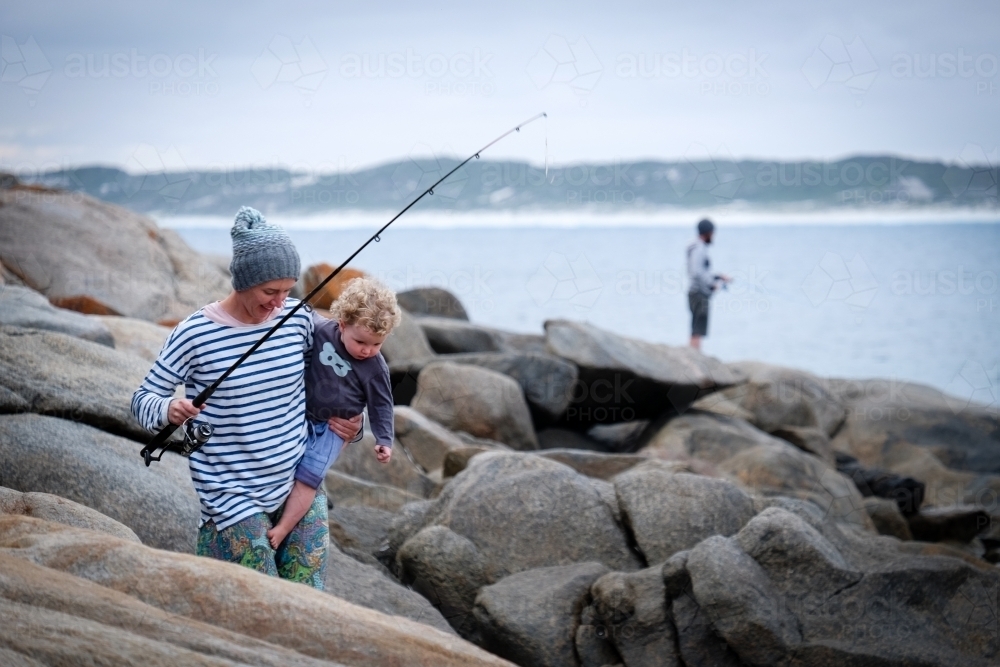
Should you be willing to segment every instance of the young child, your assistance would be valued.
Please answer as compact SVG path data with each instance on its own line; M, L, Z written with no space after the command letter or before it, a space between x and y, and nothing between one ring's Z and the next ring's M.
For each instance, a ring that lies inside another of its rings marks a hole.
M376 437L375 454L380 463L388 463L391 457L394 434L393 403L388 367L380 351L382 344L402 317L393 292L370 278L357 278L349 283L331 309L333 319L329 320L314 314L314 341L305 377L308 438L306 451L296 470L295 482L278 522L267 534L272 547L276 549L309 509L328 469L335 460L344 444L343 440L328 428L327 420L332 417L351 417L360 414L367 405L371 431Z

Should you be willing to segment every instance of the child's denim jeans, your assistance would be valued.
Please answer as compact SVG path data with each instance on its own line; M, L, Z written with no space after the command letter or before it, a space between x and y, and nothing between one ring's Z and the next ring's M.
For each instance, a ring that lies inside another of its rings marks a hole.
M326 473L343 448L344 442L340 437L330 430L326 422L315 423L307 420L308 433L305 452L295 472L295 479L314 488L319 488L323 481Z

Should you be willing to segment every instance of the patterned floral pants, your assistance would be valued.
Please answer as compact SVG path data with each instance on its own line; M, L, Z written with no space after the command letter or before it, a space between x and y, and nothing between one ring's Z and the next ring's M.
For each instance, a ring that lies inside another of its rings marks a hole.
M261 512L251 516L221 531L217 531L214 522L209 521L199 529L197 555L239 564L266 574L293 581L304 583L323 591L327 566L327 553L329 536L327 502L325 495L320 490L309 510L299 523L289 534L277 550L271 548L265 533L280 519L282 508L271 514Z

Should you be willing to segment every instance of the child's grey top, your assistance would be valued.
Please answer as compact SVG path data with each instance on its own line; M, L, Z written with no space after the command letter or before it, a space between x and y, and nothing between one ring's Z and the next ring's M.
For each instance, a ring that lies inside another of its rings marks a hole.
M334 417L350 418L361 413L367 404L370 426L378 445L392 446L394 437L393 400L388 367L381 353L363 360L354 359L347 351L341 339L340 324L313 313L314 333L313 344L305 375L306 391L306 411L309 419L319 422Z

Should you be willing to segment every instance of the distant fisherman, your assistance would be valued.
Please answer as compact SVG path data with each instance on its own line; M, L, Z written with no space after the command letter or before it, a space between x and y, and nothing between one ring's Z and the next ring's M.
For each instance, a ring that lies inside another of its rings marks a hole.
M701 338L707 335L710 298L719 285L729 283L732 279L724 274L713 274L707 248L711 244L715 225L708 219L702 219L697 226L698 236L686 248L687 262L687 271L690 283L688 297L690 309L692 313L692 327L690 346L697 350L701 350Z

